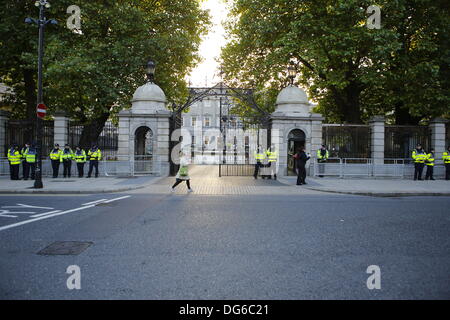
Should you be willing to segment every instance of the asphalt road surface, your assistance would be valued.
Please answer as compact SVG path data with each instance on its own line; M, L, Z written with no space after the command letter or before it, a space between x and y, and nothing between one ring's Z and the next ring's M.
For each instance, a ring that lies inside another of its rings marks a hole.
M206 196L191 194L148 195L144 189L130 193L77 196L0 196L0 299L349 299L450 299L450 199L445 197L382 198L336 195L321 193L295 196L220 195ZM43 255L37 253L56 241L82 241L93 243L78 255ZM68 266L79 266L81 289L68 290ZM368 289L367 280L372 274L366 273L368 266L379 266L381 289Z

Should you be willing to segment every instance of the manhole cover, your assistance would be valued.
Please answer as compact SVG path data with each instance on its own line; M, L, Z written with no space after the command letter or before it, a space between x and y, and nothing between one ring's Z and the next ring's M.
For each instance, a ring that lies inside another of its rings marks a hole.
M94 243L92 242L67 241L54 242L37 253L40 255L77 255L81 253Z

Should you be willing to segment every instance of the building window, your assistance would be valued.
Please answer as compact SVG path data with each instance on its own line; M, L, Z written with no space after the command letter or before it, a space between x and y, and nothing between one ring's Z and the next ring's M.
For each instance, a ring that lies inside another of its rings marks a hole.
M191 116L191 126L194 127L196 126L197 122L197 117L193 116L192 118Z
M206 127L210 127L210 117L205 117L204 120L204 126Z

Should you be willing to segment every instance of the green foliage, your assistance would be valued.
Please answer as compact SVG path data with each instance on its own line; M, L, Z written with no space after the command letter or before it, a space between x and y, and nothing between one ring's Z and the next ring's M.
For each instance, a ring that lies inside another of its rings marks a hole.
M299 73L298 84L307 89L311 100L318 103L316 111L323 113L329 121L358 123L365 121L372 115L385 114L400 122L408 121L397 116L401 113L409 114L419 119L427 119L437 116L449 116L449 67L450 59L448 39L449 27L448 1L414 0L389 0L377 1L337 0L235 0L232 4L232 13L227 25L230 41L222 53L222 62L228 85L247 87L253 85L260 89L280 89L288 85L287 66L290 60L296 62ZM381 29L368 29L365 24L369 15L365 10L371 5L379 5L381 9ZM271 103L275 103L275 97L271 96Z
M184 78L199 60L198 50L202 35L206 34L209 23L209 14L201 9L198 0L120 0L116 1L100 0L60 0L51 2L52 6L46 13L46 17L58 19L59 25L46 25L44 72L44 98L51 114L59 110L64 110L71 117L85 124L110 113L113 118L123 107L130 107L132 95L136 88L145 82L144 66L151 57L157 64L155 80L162 88L170 101L180 101L188 94ZM0 81L14 88L16 94L11 102L15 117L25 117L26 92L31 86L24 83L24 70L32 70L34 83L37 66L37 26L23 23L25 17L38 17L38 12L33 1L3 1L5 10L0 13L0 33L2 56L0 67ZM70 15L66 13L67 6L77 4L81 9L81 32L70 31L66 26L66 20Z

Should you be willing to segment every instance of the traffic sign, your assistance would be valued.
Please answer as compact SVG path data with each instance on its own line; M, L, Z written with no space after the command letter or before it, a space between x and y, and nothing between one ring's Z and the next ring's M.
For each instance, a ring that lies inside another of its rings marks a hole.
M46 116L47 106L46 108L45 104L38 104L37 109L37 116L40 118L44 118Z

